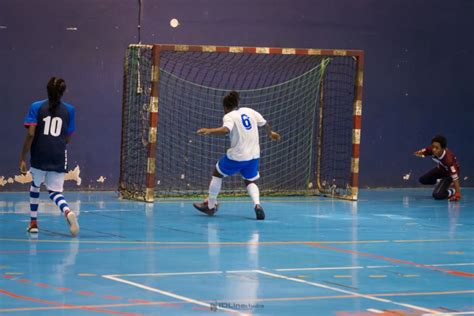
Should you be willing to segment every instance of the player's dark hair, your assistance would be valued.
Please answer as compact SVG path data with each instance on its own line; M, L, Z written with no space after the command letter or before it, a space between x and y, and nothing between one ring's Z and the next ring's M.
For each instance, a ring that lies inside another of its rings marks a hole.
M445 137L442 135L437 135L432 139L431 143L436 142L438 142L440 144L442 148L446 148L447 146L447 141L446 137Z
M232 110L238 107L240 98L238 93L235 91L231 91L230 93L223 98L223 106L231 110Z
M66 84L64 80L64 79L57 77L51 77L47 85L47 89L49 104L49 110L51 114L54 114L60 103L64 92L66 89Z

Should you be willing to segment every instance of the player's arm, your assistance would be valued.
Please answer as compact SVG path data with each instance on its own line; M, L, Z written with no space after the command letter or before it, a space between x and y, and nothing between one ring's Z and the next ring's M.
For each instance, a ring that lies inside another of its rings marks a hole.
M230 132L228 128L224 126L217 128L200 128L197 132L198 134L203 135L216 134L221 135L225 135L229 133Z
M427 147L414 152L414 155L418 157L422 157L423 158L427 156L432 155L431 145Z
M223 123L221 127L215 128L202 128L198 129L197 133L201 135L211 135L209 134L225 135L229 133L233 129L234 123L230 116L228 115L224 115L223 119Z
M265 129L268 137L272 140L275 141L279 141L281 138L281 136L276 132L272 130L272 125L268 121L265 125Z
M257 125L260 127L265 127L266 133L269 139L270 139L274 141L279 141L281 138L281 136L276 132L272 130L272 126L271 123L264 119L262 115L259 112L255 111L254 111L256 122L257 120Z
M454 195L450 197L449 201L459 201L461 198L461 188L459 180L459 176L458 173L459 171L455 164L450 160L448 160L448 165L451 176L453 181L453 185L456 191Z
M24 142L20 157L19 167L21 172L24 174L26 174L28 170L27 168L26 161L26 156L30 150L34 137L36 128L36 125L29 125L28 128L26 136Z
M75 110L72 106L68 108L69 118L69 122L67 132L65 138L66 143L68 144L70 143L72 139L72 135L74 134L75 130Z
M453 180L453 185L456 191L456 192L450 199L450 201L454 202L455 201L459 201L461 198L461 189L459 181L459 179L455 180Z

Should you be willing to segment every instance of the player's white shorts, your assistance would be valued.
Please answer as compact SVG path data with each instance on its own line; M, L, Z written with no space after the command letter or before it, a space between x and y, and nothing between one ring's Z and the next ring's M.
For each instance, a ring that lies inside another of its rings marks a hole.
M45 171L31 167L29 172L32 174L33 182L35 186L40 187L44 183L47 189L47 190L57 192L63 192L63 188L65 173L56 172L52 171Z

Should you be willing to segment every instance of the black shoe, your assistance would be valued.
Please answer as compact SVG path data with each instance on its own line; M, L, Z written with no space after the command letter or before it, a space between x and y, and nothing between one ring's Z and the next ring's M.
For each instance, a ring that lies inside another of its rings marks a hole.
M256 205L254 209L255 211L257 221L258 220L264 220L265 218L265 214L263 209L260 205Z
M210 209L209 208L207 202L203 202L205 203L193 203L193 206L198 210L210 216L213 216L217 211L217 203L216 206L214 208Z

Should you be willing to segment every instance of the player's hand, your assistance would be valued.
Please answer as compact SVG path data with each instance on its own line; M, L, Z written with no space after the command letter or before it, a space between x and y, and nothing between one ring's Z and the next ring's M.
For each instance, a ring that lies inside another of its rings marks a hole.
M208 128L202 128L198 130L197 133L197 134L202 135L209 135L210 133L210 129Z
M272 131L269 136L270 139L274 141L278 141L282 138L281 137L278 133Z
M20 171L22 174L26 174L28 171L26 163L24 160L20 160L19 166L20 170Z
M425 149L423 149L416 151L414 154L415 156L424 158L425 156Z
M452 202L456 202L460 200L461 198L461 192L457 191L454 195L450 197L449 201Z

